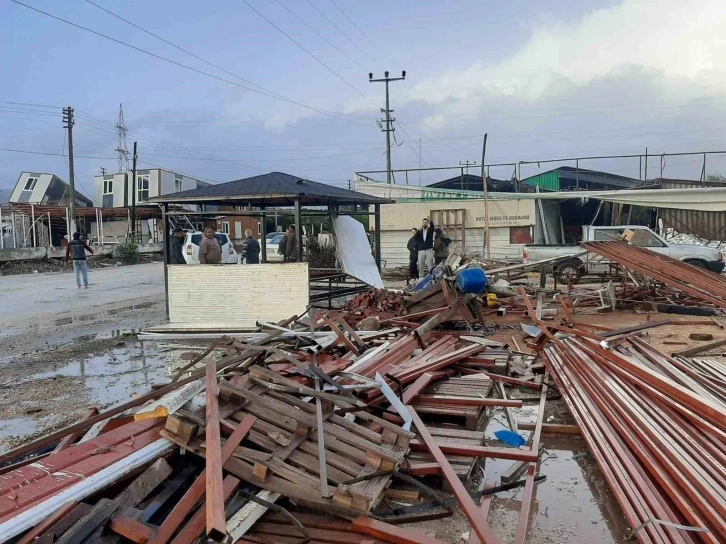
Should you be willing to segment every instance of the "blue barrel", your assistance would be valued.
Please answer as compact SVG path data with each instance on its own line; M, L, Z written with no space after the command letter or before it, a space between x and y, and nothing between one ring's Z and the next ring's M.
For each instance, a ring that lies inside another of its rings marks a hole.
M483 293L487 284L487 277L484 270L477 268L469 268L459 272L456 279L458 286L462 293Z

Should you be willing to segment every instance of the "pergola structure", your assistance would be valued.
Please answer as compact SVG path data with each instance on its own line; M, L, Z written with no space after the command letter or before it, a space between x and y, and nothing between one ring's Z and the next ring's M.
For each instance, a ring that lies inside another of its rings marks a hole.
M266 228L267 208L294 207L297 242L297 261L301 263L303 255L302 217L323 217L331 215L372 215L374 219L374 243L376 265L381 269L380 208L381 204L393 204L390 200L340 188L280 172L272 172L252 177L151 198L149 202L160 204L162 208L162 221L165 234L164 245L165 277L168 258L168 249L170 226L170 219L176 216L253 216L261 219L261 263L267 263ZM169 210L172 204L197 206L199 211ZM317 210L303 210L303 207L313 207ZM351 210L341 210L348 206Z

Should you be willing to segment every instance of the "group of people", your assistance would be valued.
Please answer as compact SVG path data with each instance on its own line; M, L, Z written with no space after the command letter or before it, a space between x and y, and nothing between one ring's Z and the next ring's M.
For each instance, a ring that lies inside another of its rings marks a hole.
M219 264L222 260L222 249L214 228L210 226L205 228L203 237L199 244L198 257L200 264ZM253 231L247 228L240 253L246 264L259 264L261 248L259 241L253 237ZM278 248L278 253L282 255L284 262L296 262L298 242L295 232L295 227L291 225L287 228L286 233ZM185 233L181 228L176 227L170 240L169 259L169 264L187 264L183 254L183 249Z
M450 238L446 237L442 229L436 226L427 217L423 217L421 228L411 228L412 235L408 242L407 247L409 251L409 275L411 279L417 278L421 279L431 272L435 266L439 264L448 258L449 252L448 246L451 242Z

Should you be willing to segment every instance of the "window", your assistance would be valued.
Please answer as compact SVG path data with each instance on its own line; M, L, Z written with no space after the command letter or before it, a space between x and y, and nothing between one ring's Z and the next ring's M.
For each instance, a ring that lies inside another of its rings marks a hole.
M609 241L620 240L624 230L623 228L615 228L611 229L595 229L593 235L594 241Z
M230 222L228 221L222 221L221 224L221 229L223 233L229 234L230 232Z
M258 222L257 225L257 232L258 236L261 236L261 222Z
M149 174L137 176L137 202L147 201L149 198L149 185L150 187L149 178Z
M24 190L30 191L34 190L35 187L39 179L40 178L34 177L29 177L25 185Z
M532 231L532 227L526 226L520 227L510 227L510 244L529 244L533 243Z
M104 188L103 193L104 195L108 195L113 194L113 179L105 179L103 183L104 183Z
M175 192L181 192L183 189L183 179L179 178L175 178Z

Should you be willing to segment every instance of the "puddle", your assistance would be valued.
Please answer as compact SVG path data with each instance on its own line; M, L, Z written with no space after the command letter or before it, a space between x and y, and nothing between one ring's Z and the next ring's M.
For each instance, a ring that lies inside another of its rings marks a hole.
M0 424L0 437L4 438L16 436L28 435L34 433L37 429L39 420L36 420L30 417L20 417L16 418L3 420Z
M89 402L98 404L100 407L130 399L133 395L148 392L153 384L166 383L170 379L167 364L168 356L149 349L139 342L108 350L105 353L66 363L53 370L30 375L26 379L32 381L68 377L79 378L85 388Z
M86 313L79 315L67 316L53 320L56 326L93 321L105 317L119 314L124 312L145 309L146 309L162 303L153 301L151 302L144 302L112 309L104 310L92 313Z

